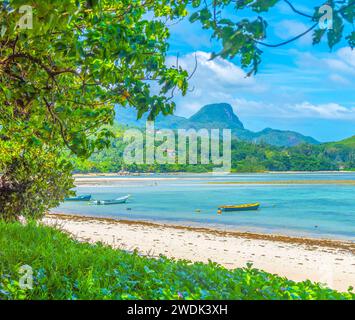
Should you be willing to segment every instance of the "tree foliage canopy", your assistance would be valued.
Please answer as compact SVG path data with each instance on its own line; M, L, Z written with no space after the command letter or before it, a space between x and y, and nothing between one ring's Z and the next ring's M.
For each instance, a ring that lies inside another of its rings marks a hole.
M72 186L70 176L71 166L58 160L58 154L67 149L81 157L88 157L94 150L104 148L113 135L107 126L113 123L115 104L136 106L139 114L149 111L152 117L161 112L166 114L173 112L174 104L170 96L173 90L178 89L185 95L187 88L187 72L178 67L168 67L165 62L169 32L163 21L186 15L185 6L178 1L79 1L68 0L46 1L15 1L2 1L0 16L2 24L2 36L0 42L0 144L5 152L0 155L0 170L2 174L0 208L3 217L16 216L20 214L37 217L50 207L56 206ZM27 28L29 22L24 20L25 27L18 25L29 7L32 11L33 20L31 28Z
M1 39L0 82L0 120L4 134L27 144L63 143L77 155L86 156L96 148L102 148L111 134L102 125L112 123L114 115L113 106L116 104L136 106L140 115L148 110L153 118L158 112L171 113L175 106L168 95L171 90L178 88L185 94L187 87L187 73L180 68L168 67L165 62L169 32L162 20L172 18L186 14L184 6L174 2L168 7L165 1L146 0L142 6L141 1L85 1L59 0L50 2L26 1L10 1L2 12L2 16L8 15L5 36ZM24 30L15 26L21 15L16 8L25 3L33 7L33 29ZM157 94L152 93L150 81L155 81ZM154 19L147 18L152 14Z
M20 214L26 218L41 218L44 212L59 205L68 192L73 186L73 179L71 175L71 166L68 162L64 160L58 152L54 150L45 150L31 147L24 150L22 145L16 145L6 142L0 144L0 152L1 156L0 171L6 170L4 175L0 176L0 220L11 221L16 220Z
M319 5L314 8L314 13L310 15L299 10L289 0L214 0L209 4L201 0L192 0L192 6L197 9L190 17L191 22L199 21L204 29L208 29L212 31L212 38L216 39L222 43L222 50L216 53L213 53L212 58L218 56L225 58L230 58L239 57L242 67L249 69L249 75L258 71L259 64L261 63L262 47L268 47L270 48L282 46L294 41L308 33L313 32L313 44L319 44L323 39L327 42L330 50L344 38L353 49L355 41L355 33L353 27L355 11L355 0L335 1L331 0L325 1L319 1ZM264 41L267 37L267 29L268 25L267 18L263 15L273 8L276 4L281 2L286 3L295 14L309 21L311 26L306 30L300 34L286 41L279 43L269 43ZM252 18L243 18L237 19L239 11L247 14L251 12L257 14ZM228 8L237 14L235 16L225 15ZM327 14L329 14L330 19L325 20Z

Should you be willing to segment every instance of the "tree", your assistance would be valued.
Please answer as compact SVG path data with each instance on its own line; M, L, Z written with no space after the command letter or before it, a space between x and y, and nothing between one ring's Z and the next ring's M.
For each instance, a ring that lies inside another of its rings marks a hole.
M185 14L184 6L174 2L168 7L165 1L146 0L142 6L140 1L86 1L60 0L47 2L27 1L33 8L33 29L23 29L15 26L21 18L19 8L24 1L5 1L1 16L6 23L6 32L1 40L0 81L0 89L2 93L0 99L2 134L28 144L37 144L62 143L75 154L86 156L95 149L104 147L112 133L103 124L112 124L114 116L114 104L129 105L137 108L139 115L149 110L152 118L159 112L171 113L175 105L168 96L173 89L178 88L185 94L187 87L187 72L177 67L168 67L165 62L169 32L162 20L177 17ZM159 94L152 94L150 81L155 81L160 89ZM150 19L146 17L150 12L156 18Z
M310 15L300 11L288 0L214 0L209 2L200 0L194 0L191 5L197 9L190 17L191 22L199 21L204 29L208 29L212 31L212 37L222 43L222 49L218 52L212 54L212 58L219 56L226 58L230 58L239 57L241 66L249 69L249 75L256 73L261 62L262 47L274 48L286 45L302 37L313 31L313 44L319 44L325 36L330 50L344 38L352 49L355 43L355 32L353 28L355 9L355 0L333 1L335 0L319 1L319 5L314 8L314 13ZM267 28L268 26L267 19L261 15L266 13L281 1L287 4L296 15L309 20L310 26L307 30L288 40L280 43L269 43L264 41L267 35ZM245 12L248 17L248 10L255 14L253 18L230 19L228 13L228 9L234 13L237 18L239 12Z
M9 145L13 146L12 159L6 154L0 154L0 165L3 182L0 186L0 193L6 192L19 193L23 188L7 188L14 185L14 164L25 160L27 164L19 169L31 176L30 183L36 186L39 166L36 161L47 157L52 160L53 174L60 169L69 174L70 164L58 160L64 151L84 158L108 145L113 135L109 126L113 123L115 104L137 108L138 118L148 111L150 120L162 113L166 115L172 113L175 107L173 100L176 91L187 93L189 74L179 66L178 58L175 66L168 66L166 62L169 34L169 22L189 16L191 22L201 21L203 28L213 30L212 36L223 43L222 51L213 55L228 58L239 56L242 67L251 68L249 74L256 72L261 59L260 46L277 46L265 43L267 23L260 15L281 0L247 0L243 1L219 0L208 2L197 0L63 0L44 1L2 0L0 14L1 32L0 49L0 147L7 150ZM353 23L353 1L328 1L334 8L334 30L319 30L315 27L314 43L318 43L327 32L330 47L338 43L342 37L345 22ZM224 10L232 5L235 10L250 9L259 16L254 19L242 19L235 21L222 17ZM0 208L10 208L12 202L20 201L20 196L0 197ZM319 10L308 18L318 25ZM352 47L354 43L354 31L346 37ZM62 199L66 193L60 188L57 199ZM16 204L17 214L21 213L21 207ZM47 170L46 178L50 181L51 177ZM35 158L26 161L28 155ZM52 204L49 198L48 203L44 208Z
M69 164L64 166L54 161L56 155L67 149L73 154L87 158L94 150L105 148L113 135L108 126L114 122L114 104L135 106L139 115L149 111L151 119L160 112L167 114L173 112L172 92L178 88L185 95L187 88L187 72L178 67L168 67L165 62L169 32L163 21L186 15L185 4L178 1L157 1L153 0L139 1L81 1L67 0L45 1L1 1L2 37L0 41L0 144L4 150L9 150L8 145L15 146L9 159L7 152L1 154L0 159L3 182L0 186L0 194L10 194L0 198L0 210L13 207L18 215L26 210L18 203L24 200L20 194L31 184L34 189L47 188L52 178L48 169L45 176L48 183L39 183L39 166L38 157L52 159L53 176L59 168L68 172ZM47 193L47 205L42 207L40 212L54 204ZM33 17L32 28L23 19L24 13L28 15L27 20ZM65 195L60 188L57 199L63 199ZM30 179L17 179L17 175L28 175ZM157 93L153 93L151 82L155 82L154 89ZM34 158L27 161L29 155ZM28 197L27 202L33 201Z
M68 192L73 186L73 179L71 173L71 165L61 157L57 151L31 147L24 149L23 145L14 144L10 142L0 144L1 161L0 164L0 172L4 170L5 173L0 177L0 219L7 221L12 221L17 219L20 215L26 218L41 218L48 209L58 206Z

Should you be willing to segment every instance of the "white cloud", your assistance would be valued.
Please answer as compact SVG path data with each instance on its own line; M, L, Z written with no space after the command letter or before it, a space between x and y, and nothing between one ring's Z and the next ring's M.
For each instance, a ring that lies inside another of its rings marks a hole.
M323 59L323 60L329 68L338 72L350 73L353 71L351 67L343 61L334 59Z
M339 49L337 53L337 56L344 61L350 66L353 68L355 68L355 51L353 50L349 47L345 47L340 49Z
M293 49L292 54L296 54L297 58L296 62L303 72L310 74L316 74L321 79L326 79L322 75L327 75L330 80L335 83L343 85L352 85L355 72L355 51L348 47L344 47L333 53L329 54L325 57L317 57L309 52L300 52Z
M291 20L286 20L283 20L276 24L275 29L275 33L279 38L284 40L288 40L297 36L309 29L309 26L299 21ZM304 45L308 45L312 44L312 34L311 32L298 39L297 41L299 44Z
M336 74L331 74L329 77L329 78L332 82L344 85L349 85L352 83L349 80L344 77L340 75L335 73Z
M224 86L233 87L253 87L257 83L253 77L246 77L246 73L240 68L231 62L218 57L212 60L211 59L211 54L206 52L198 51L197 52L185 55L179 59L179 65L191 72L195 66L195 55L197 60L197 69L192 81L193 82L203 79L212 83L217 84L219 83ZM176 57L170 57L168 61L172 64L176 63Z
M185 55L179 58L179 65L190 72L195 68L195 54L197 59L197 70L190 82L191 91L184 97L176 96L177 108L176 114L187 117L198 111L203 105L222 102L230 103L234 107L237 114L243 117L268 118L319 119L346 120L355 120L355 107L349 108L339 103L332 102L320 104L311 103L304 94L309 86L307 80L310 76L323 81L331 81L341 86L348 85L349 79L343 72L336 72L334 66L326 63L324 57L319 59L310 53L293 52L300 57L298 74L290 73L292 77L292 86L286 90L282 85L285 80L278 74L275 79L275 74L265 74L258 77L246 77L246 73L239 67L233 63L221 58L210 60L210 53L199 51L195 53ZM338 50L335 61L339 61L352 68L351 63L346 62L353 57L345 50ZM170 57L167 62L176 65L176 57ZM310 88L314 90L322 89L323 91L328 89L321 87Z
M308 102L303 102L305 103L294 105L293 107L296 112L300 112L304 117L311 117L327 119L342 119L346 120L355 119L355 108L347 108L343 106L336 103L331 103L315 105Z
M330 69L337 71L346 73L351 75L355 75L355 51L348 47L346 47L339 49L336 53L336 57L339 59L330 58L332 59L324 59Z
M295 14L294 12L289 5L284 2L278 2L276 6L277 10L282 14L286 14L290 15L291 14ZM314 9L312 6L308 6L301 4L297 3L295 6L297 10L302 11L300 12L306 13L312 15L314 11Z
M301 103L277 105L273 104L268 104L258 101L250 101L243 99L235 99L233 104L236 112L242 116L249 116L267 118L267 117L280 118L308 118L321 119L344 120L355 120L355 107L348 108L336 103L314 104L306 101Z
M194 70L197 58L197 68L195 73L189 82L191 91L187 96L179 100L177 114L186 116L190 115L199 109L202 105L215 102L227 101L232 101L236 93L253 93L266 91L266 87L259 84L254 77L247 77L245 71L233 63L218 57L210 61L210 53L199 51L197 52L185 55L179 58L179 65L190 73ZM176 57L168 57L168 64L172 65L176 65Z

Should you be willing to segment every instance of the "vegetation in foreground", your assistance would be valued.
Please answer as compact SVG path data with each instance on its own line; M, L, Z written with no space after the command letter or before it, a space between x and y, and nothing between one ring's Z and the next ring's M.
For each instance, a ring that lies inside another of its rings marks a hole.
M232 172L254 172L277 171L323 171L354 170L355 166L355 147L350 143L351 139L341 141L336 144L324 144L318 145L302 144L292 147L279 147L261 143L256 144L244 141L238 141L234 139L232 142ZM200 173L211 172L215 165L200 165L178 164L176 159L176 164L143 164L141 165L124 163L123 158L124 149L128 145L124 141L123 137L125 128L117 125L114 128L115 138L112 139L110 147L94 154L88 159L73 158L73 166L76 173L112 173L121 171L138 172L152 172L156 173L173 172L191 172Z
M355 299L355 294L351 292L340 293L308 281L298 283L248 267L243 269L228 270L214 263L205 264L186 261L175 261L162 257L155 259L140 256L136 253L130 253L117 250L98 244L79 243L60 231L49 227L39 226L34 223L24 226L19 223L0 223L0 299L189 299ZM24 265L30 265L33 269L33 290L20 289L18 269Z

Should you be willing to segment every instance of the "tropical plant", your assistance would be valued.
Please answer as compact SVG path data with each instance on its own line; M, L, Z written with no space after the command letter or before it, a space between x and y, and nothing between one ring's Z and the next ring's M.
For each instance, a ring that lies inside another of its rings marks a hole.
M73 186L73 179L70 173L72 168L69 162L60 159L58 152L49 150L44 151L40 148L30 147L26 149L21 146L6 142L0 144L0 152L1 156L0 169L4 175L0 176L0 220L11 221L18 220L20 216L27 218L41 218L48 209L53 207L58 206L68 192Z
M101 244L81 243L72 239L64 233L52 228L32 223L25 225L18 223L4 223L0 221L0 246L1 250L0 269L0 299L58 299L62 300L91 299L195 299L279 300L354 300L355 296L351 288L346 292L341 293L309 280L297 283L287 279L255 269L250 264L243 268L228 270L215 263L194 263L184 260L177 261L161 256L157 258L144 257L137 252L131 253L110 248ZM33 290L21 288L19 284L19 267L29 265L33 271Z

